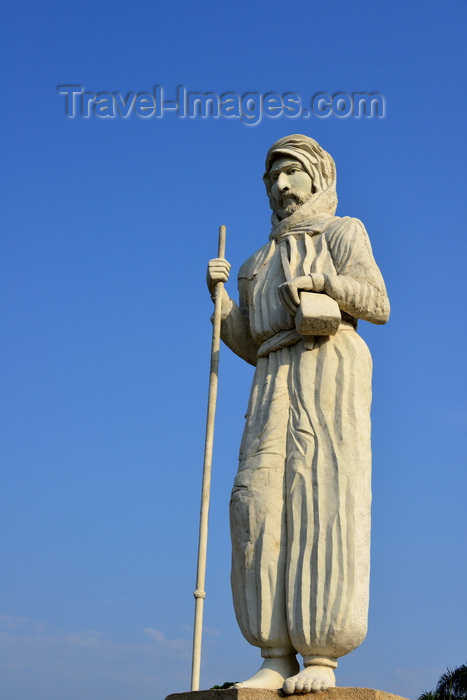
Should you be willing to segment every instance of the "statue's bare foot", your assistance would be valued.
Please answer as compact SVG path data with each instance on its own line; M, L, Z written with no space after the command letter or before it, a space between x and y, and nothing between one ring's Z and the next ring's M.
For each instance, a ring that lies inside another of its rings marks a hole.
M335 686L335 676L332 668L327 666L311 665L306 667L296 675L287 678L283 685L283 690L285 694L290 695L297 693L317 692Z
M266 658L258 671L250 678L240 683L234 685L238 688L254 688L269 689L273 690L281 688L286 678L299 670L299 665L294 654L286 656Z

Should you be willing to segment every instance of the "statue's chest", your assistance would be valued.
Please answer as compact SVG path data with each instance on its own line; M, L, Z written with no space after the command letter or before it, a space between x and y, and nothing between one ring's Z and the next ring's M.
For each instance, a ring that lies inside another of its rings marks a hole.
M326 238L322 233L314 236L307 235L296 238L290 235L277 245L274 253L268 261L259 271L255 278L256 283L265 291L268 287L280 284L284 281L312 273L331 274L336 274L336 269L334 264L333 257Z

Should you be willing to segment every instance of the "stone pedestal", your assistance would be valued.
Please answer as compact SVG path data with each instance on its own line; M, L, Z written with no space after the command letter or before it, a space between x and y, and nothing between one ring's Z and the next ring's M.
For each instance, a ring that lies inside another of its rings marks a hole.
M383 691L366 688L336 687L316 693L286 695L280 690L251 689L243 688L230 688L223 690L214 689L191 692L178 693L167 696L166 700L282 700L286 697L290 700L408 700L397 695Z

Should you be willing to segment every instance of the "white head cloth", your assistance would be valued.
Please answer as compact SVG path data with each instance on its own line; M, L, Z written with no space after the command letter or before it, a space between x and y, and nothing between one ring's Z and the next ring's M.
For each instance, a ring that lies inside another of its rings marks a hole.
M336 181L336 170L333 158L313 139L305 135L295 134L283 138L274 143L268 151L266 159L266 171L263 177L273 213L272 218L273 228L270 236L277 240L285 234L302 232L306 230L311 233L310 224L322 222L323 218L334 216L337 206ZM274 160L287 156L299 161L312 180L313 186L313 194L299 209L281 222L275 212L277 203L271 194L272 181L269 176L269 172Z

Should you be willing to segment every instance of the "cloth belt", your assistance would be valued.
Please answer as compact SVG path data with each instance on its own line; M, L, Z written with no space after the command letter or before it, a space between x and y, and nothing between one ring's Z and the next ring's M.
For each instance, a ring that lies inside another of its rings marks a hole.
M267 357L270 353L295 344L302 340L304 341L305 350L309 350L313 349L315 340L318 336L304 336L298 333L294 328L290 330L282 331L264 341L257 351L257 359ZM344 330L355 330L355 323L352 321L342 320L340 324L337 332Z

